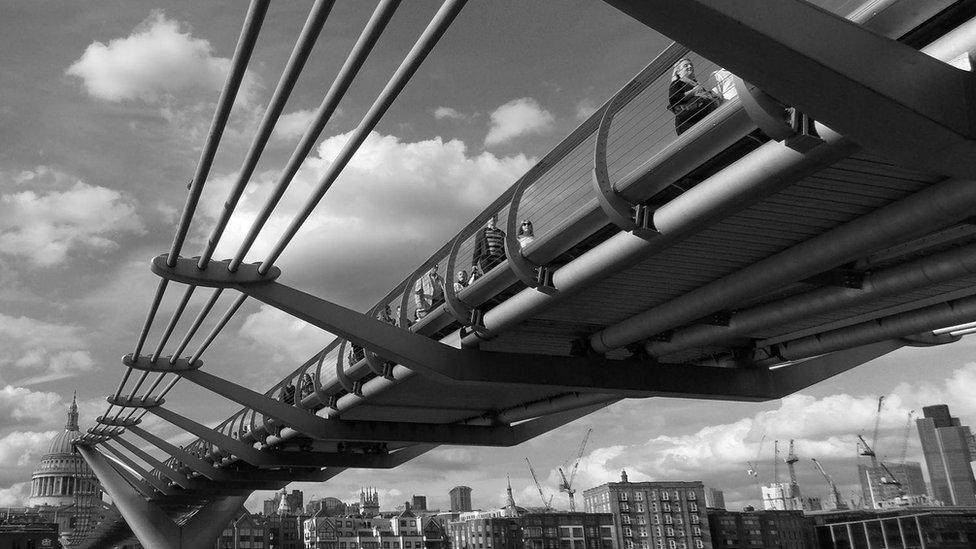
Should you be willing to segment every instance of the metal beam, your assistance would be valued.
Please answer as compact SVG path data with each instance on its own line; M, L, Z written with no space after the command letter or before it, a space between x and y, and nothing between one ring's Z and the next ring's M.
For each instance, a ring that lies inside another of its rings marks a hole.
M150 473L140 466L132 459L120 450L111 445L107 442L104 442L100 445L107 450L130 469L134 471L146 482L153 486L159 492L165 495L173 495L174 491L168 484Z
M894 40L883 37L826 10L800 0L684 0L678 4L670 0L604 0L630 16L711 59L780 100L794 106L856 142L907 165L921 165L937 173L966 177L976 176L976 118L970 115L976 108L976 81L971 73L963 72Z
M187 489L191 488L191 480L184 474L170 467L135 445L121 437L116 437L114 440L161 473L183 489Z

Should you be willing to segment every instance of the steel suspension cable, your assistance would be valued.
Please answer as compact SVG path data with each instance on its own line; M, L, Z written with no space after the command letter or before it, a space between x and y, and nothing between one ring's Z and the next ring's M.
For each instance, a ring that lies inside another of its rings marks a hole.
M399 94L456 17L467 0L446 0L374 103L319 183L317 187L290 224L258 269L260 274L266 274L287 246L360 146Z
M203 269L212 257L223 231L253 172L294 87L334 4L334 0L317 0L311 9L301 32L246 155L236 180L215 227L199 260L199 268ZM186 302L197 286L189 285L179 307L171 317L167 330L151 358L152 363L157 361L172 331L185 309ZM171 365L192 338L222 290L216 288L203 314L199 315L170 360ZM194 210L202 189L202 182L200 190L189 197L183 213ZM181 219L176 239L185 238L189 219ZM133 396L148 376L148 372L144 372L133 390ZM176 255L172 250L167 262L171 266L175 265ZM164 373L159 375L146 396L157 386Z
M361 68L390 20L393 16L401 0L382 0L377 6L321 103L312 122L289 159L271 194L254 222L235 256L227 268L232 271L236 271L299 169L313 148L319 136Z
M184 242L205 181L208 174L231 109L244 76L248 62L271 0L252 0L245 17L245 22L235 50L229 73L219 97L217 106L207 139L200 158L170 251L167 263L170 267L175 266L177 258ZM133 354L134 359L139 357L168 282L163 278L157 287L156 294ZM119 398L126 383L131 374L131 368L127 367L115 396ZM105 414L113 408L111 404Z
M316 141L392 17L401 0L382 0L377 6L329 90L326 94L312 122L290 158L276 187L237 255L228 268L233 271L237 268L266 220L305 159L314 146ZM208 245L197 266L203 268L211 257L249 179L249 175L237 180L208 241ZM197 330L219 294L219 288L212 297L209 306L202 311L181 344L180 348L173 356L175 360ZM289 93L301 69L297 62L299 46L297 45L288 66L296 71L294 77L288 76L291 72L287 69L274 95L276 99L284 82L292 80L287 90ZM262 149L273 128L273 123L265 124L269 118L267 113L261 127L267 127L267 137L256 137L241 172L253 173L254 165L248 167L251 155L260 140ZM217 326L221 328L227 324L246 299L243 293L218 322ZM221 330L212 331L206 342L194 355L198 359ZM150 391L145 394L144 399L156 388L165 374L161 374L154 382ZM288 93L284 93L275 117L275 121L282 109ZM308 45L309 50L315 40L311 40ZM255 154L254 164L258 161Z

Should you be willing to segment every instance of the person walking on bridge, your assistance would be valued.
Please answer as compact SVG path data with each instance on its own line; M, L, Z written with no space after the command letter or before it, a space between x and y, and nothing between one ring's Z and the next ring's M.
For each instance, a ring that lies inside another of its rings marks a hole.
M414 297L417 308L416 313L418 320L424 317L432 309L444 301L444 279L437 273L438 265L434 263L431 267L428 273L416 281L414 288Z
M504 245L505 233L496 227L498 218L496 214L489 219L485 227L477 232L475 236L475 246L473 256L472 267L480 270L481 274L485 274L505 259L505 250Z

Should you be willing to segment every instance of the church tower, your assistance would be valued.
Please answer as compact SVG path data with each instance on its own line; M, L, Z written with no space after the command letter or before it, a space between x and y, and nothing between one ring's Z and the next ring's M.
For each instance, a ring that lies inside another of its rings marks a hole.
M360 512L362 516L368 518L376 516L379 514L379 499L378 492L373 488L368 488L360 492Z

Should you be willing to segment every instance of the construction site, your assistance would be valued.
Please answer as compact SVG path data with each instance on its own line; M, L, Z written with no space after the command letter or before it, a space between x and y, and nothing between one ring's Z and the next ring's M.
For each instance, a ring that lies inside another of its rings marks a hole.
M765 436L761 438L755 460L748 462L747 474L755 478L761 494L763 510L783 510L820 511L852 509L882 509L952 505L952 503L932 497L925 481L920 462L906 460L916 413L914 409L908 412L895 459L883 459L878 452L879 432L885 396L878 397L874 426L869 439L861 432L856 435L856 455L851 457L857 470L859 489L851 489L846 498L830 474L816 457L800 457L794 440L790 440L784 456L782 441L774 440L771 481L765 483L760 473L760 462L764 448ZM802 490L797 478L797 463L808 461L824 481L822 488ZM781 463L785 463L788 479L781 479ZM971 434L967 445L973 446Z

